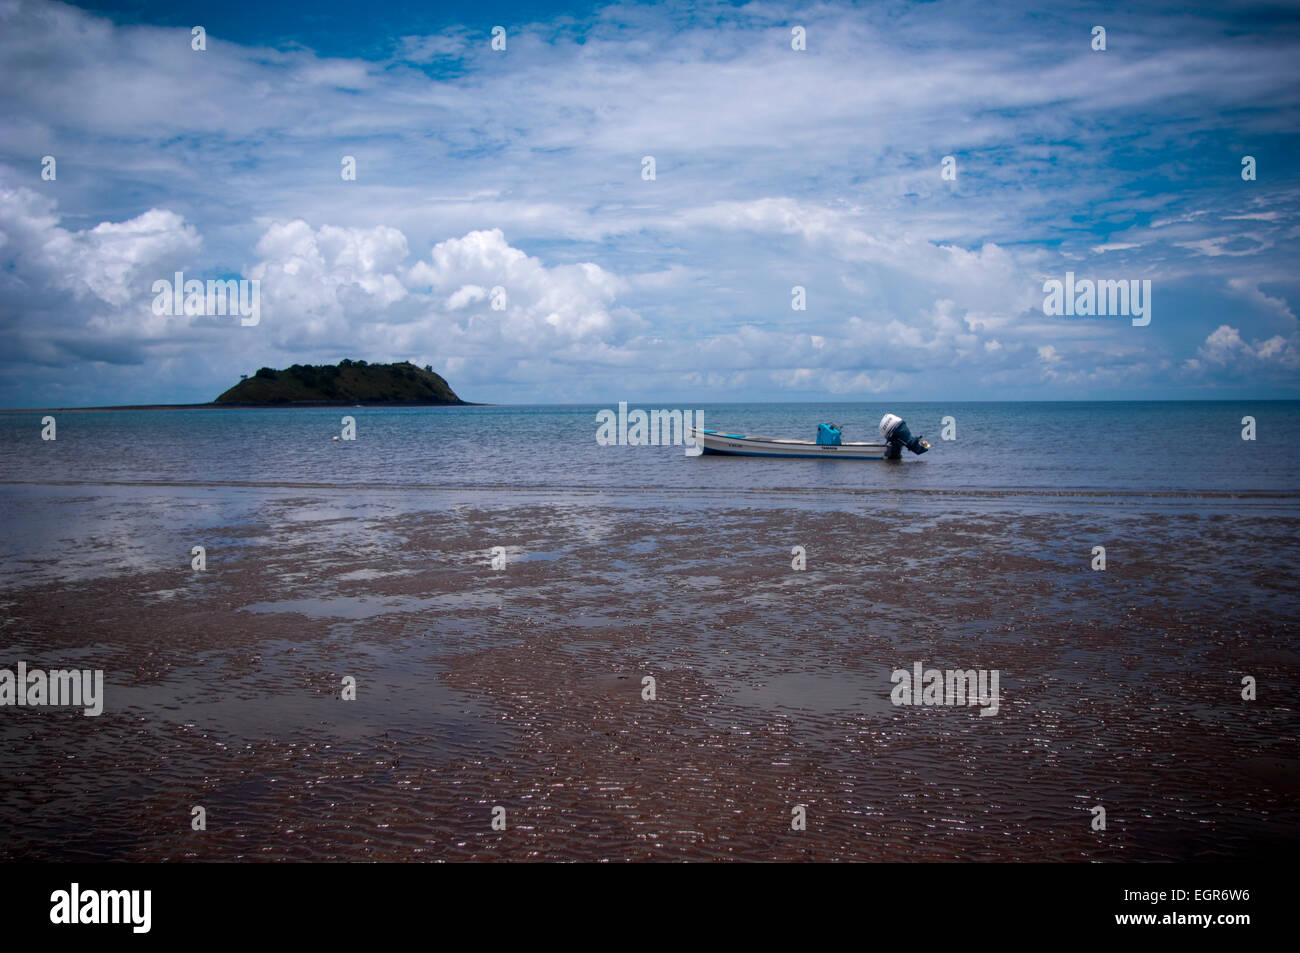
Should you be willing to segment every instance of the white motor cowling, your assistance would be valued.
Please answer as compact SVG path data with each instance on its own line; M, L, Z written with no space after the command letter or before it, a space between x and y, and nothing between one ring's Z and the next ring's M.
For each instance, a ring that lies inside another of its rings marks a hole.
M891 413L886 413L882 418L879 425L879 430L887 445L885 456L889 459L898 459L901 454L901 448L905 446L912 452L916 454L923 454L930 448L930 444L920 436L914 438L903 419Z
M899 417L891 413L887 413L882 418L879 425L879 431L883 439L889 440L891 434L897 426L905 422Z

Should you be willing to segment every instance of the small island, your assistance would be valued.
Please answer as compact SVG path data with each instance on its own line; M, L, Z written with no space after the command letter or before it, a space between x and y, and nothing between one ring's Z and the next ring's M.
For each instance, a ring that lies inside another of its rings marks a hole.
M262 406L388 404L471 406L453 392L446 380L426 366L423 370L407 361L390 364L373 364L345 359L337 365L294 365L282 371L264 367L218 396L213 404L224 406Z

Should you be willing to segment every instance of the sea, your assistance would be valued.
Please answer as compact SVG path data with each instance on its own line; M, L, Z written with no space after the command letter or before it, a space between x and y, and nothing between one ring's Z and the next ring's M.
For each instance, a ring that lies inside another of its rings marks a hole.
M842 426L845 441L878 441L877 423L886 411L902 416L914 434L926 436L934 449L920 457L905 452L900 462L689 457L684 446L600 445L597 415L618 405L509 405L505 406L130 410L55 412L55 440L43 440L40 413L0 413L0 484L304 485L347 488L562 491L660 488L685 501L694 493L847 493L947 491L1042 495L1291 496L1300 490L1300 401L1095 402L809 403L706 403L689 406L632 404L627 409L695 411L710 430L814 440L820 421ZM355 420L355 440L332 440L344 433L344 416Z

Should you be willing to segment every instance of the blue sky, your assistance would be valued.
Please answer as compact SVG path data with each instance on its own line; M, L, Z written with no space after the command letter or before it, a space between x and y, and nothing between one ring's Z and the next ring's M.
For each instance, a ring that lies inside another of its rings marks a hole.
M0 334L0 407L206 401L255 368L353 358L431 363L466 399L499 402L778 400L1300 397L1300 329L1297 325L1300 180L1300 18L1295 7L1245 3L1110 10L1104 5L947 3L685 4L318 4L299 10L264 4L116 4L82 8L54 3L0 2ZM182 270L187 278L243 277L260 282L261 322L153 314L152 284ZM1151 321L1045 315L1043 282L1070 272L1093 280L1151 281ZM340 177L342 156L356 157L356 181ZM207 30L207 49L191 49L191 26ZM495 25L506 28L506 50L490 48ZM806 310L791 309L793 287L806 288ZM1242 180L1242 157L1254 156L1257 178ZM806 50L791 49L793 27L805 28ZM56 179L41 178L45 155L57 159ZM1106 28L1106 50L1092 49L1096 25ZM644 156L655 157L655 179L642 178ZM941 176L944 156L955 159L956 179ZM496 287L506 290L505 310L490 307Z

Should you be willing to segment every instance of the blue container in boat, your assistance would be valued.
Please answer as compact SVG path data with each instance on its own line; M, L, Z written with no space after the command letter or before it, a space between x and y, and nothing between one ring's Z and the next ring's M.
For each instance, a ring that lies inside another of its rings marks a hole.
M837 427L831 424L821 423L818 427L818 432L816 442L819 445L841 445L841 430Z

